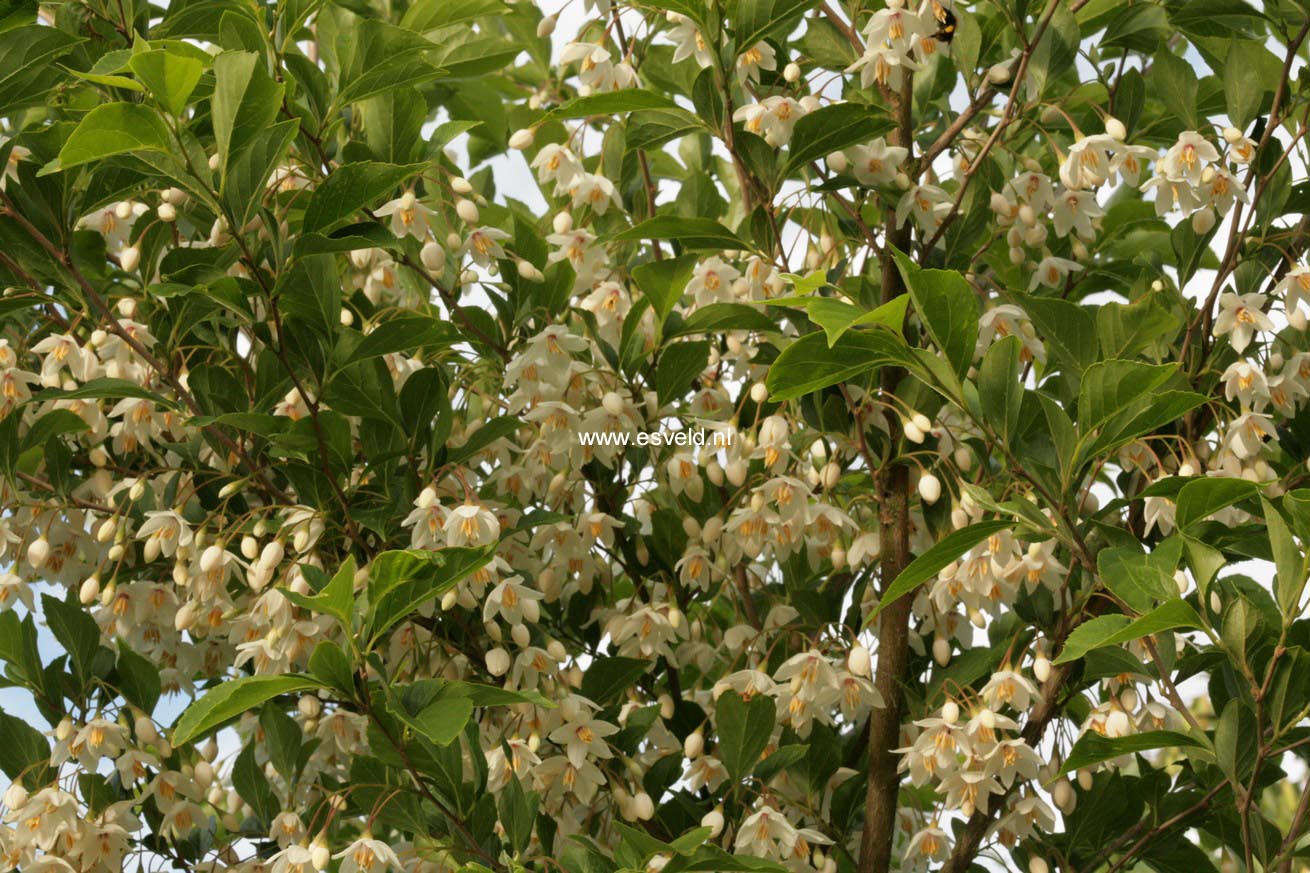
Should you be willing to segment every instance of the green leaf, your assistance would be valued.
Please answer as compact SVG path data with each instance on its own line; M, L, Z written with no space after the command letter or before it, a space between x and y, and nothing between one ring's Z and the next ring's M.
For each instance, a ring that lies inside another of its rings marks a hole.
M810 746L806 744L790 744L782 746L759 762L754 769L753 774L761 783L767 783L783 771L804 759L808 754Z
M1164 562L1156 559L1156 554L1144 554L1132 547L1103 549L1097 556L1097 572L1101 579L1112 592L1138 613L1146 613L1159 601L1177 597L1178 590L1172 576L1173 567L1167 567ZM1173 559L1175 567L1177 558L1176 552ZM1180 546L1181 540L1175 540Z
M909 302L908 296L902 295L872 310L867 310L831 297L812 297L804 303L808 317L822 328L827 336L830 349L848 329L863 325L880 325L900 334Z
M803 116L796 122L788 148L788 157L784 173L789 176L812 162L820 159L833 152L844 150L858 144L865 143L892 130L895 124L882 108L848 101L829 104Z
M921 585L935 576L945 567L994 534L1014 526L1014 521L1001 519L982 521L948 534L926 551L912 560L885 589L877 605L870 613L864 625L868 626L880 612L895 601L917 589Z
M468 697L476 707L506 706L527 703L548 709L556 707L555 702L545 697L540 692L529 690L511 690L496 686L464 681L451 681L446 683L452 694L458 694Z
M705 369L708 364L710 350L709 341L675 343L666 347L660 356L655 378L658 405L662 406L674 399L682 396Z
M163 119L155 109L141 104L111 103L98 106L87 113L65 142L56 161L41 170L42 174L69 168L115 155L138 151L169 151L172 147L169 131Z
M696 255L688 254L680 257L649 261L633 268L632 275L638 286L654 308L658 324L663 324L681 298L699 260Z
M1196 129L1199 123L1197 109L1198 79L1192 64L1167 49L1156 54L1152 62L1151 71L1152 85L1167 111L1175 115L1190 129Z
M204 72L204 64L195 57L174 51L157 49L133 54L127 65L168 111L175 116L180 116Z
M58 642L69 655L80 679L85 683L90 675L91 663L99 647L101 632L94 618L75 602L64 602L44 593L41 599L43 612L48 626Z
M643 110L678 108L671 98L657 92L638 88L625 88L574 98L545 114L542 121L577 119Z
M934 342L952 365L957 375L964 375L973 359L979 332L979 309L976 295L964 276L955 271L933 270L922 270L906 254L894 252L896 262L913 302L917 314L926 327Z
M1178 628L1201 629L1205 626L1193 608L1179 597L1168 601L1140 618L1133 620L1121 615L1100 616L1080 624L1068 637L1060 654L1052 663L1061 664L1077 660L1093 649L1119 644L1143 637Z
M532 837L539 804L539 795L535 792L525 792L516 775L512 775L502 791L498 800L499 817L512 851L516 854L522 853L527 847Z
M41 105L47 93L59 83L59 76L51 65L53 60L69 52L83 40L59 28L42 24L31 23L5 30L0 41L0 115L13 118L16 110L24 107ZM7 8L17 10L21 8L16 3ZM34 15L25 21L34 21Z
M134 398L148 400L168 408L176 408L175 404L161 395L144 388L134 382L127 380L108 377L102 377L86 382L73 390L48 389L39 395L39 400L58 399L70 400L77 399L111 399Z
M21 718L0 711L0 768L11 781L21 781L30 791L48 785L55 777L55 773L49 765L50 747L44 735Z
M1097 359L1097 326L1090 313L1083 307L1068 301L1056 298L1025 296L1016 295L1040 336L1061 364L1064 371L1079 375Z
M254 817L259 824L266 826L279 811L280 806L262 766L255 759L255 743L252 739L241 751L234 762L232 772L232 784L239 797L251 807Z
M740 303L714 303L695 310L678 326L669 330L667 337L672 338L685 335L707 333L719 333L729 330L742 330L762 332L776 331L779 327L770 318L755 307Z
M725 768L733 779L739 779L753 771L768 743L776 722L775 702L767 695L755 695L748 701L734 691L724 691L716 703L715 720L718 737L718 755Z
M822 331L807 334L786 347L770 367L765 380L771 399L779 402L795 398L832 385L850 381L882 366L906 363L907 353L902 340L888 330L846 331L835 343L829 345L826 334Z
M1164 730L1155 730L1114 738L1106 737L1088 730L1073 746L1060 771L1061 775L1129 754L1164 748L1205 748L1205 744L1186 733Z
M295 604L319 614L329 615L337 619L348 633L351 629L354 610L354 580L356 573L356 564L353 556L348 556L338 571L320 591L313 595L303 595L289 588L283 589L281 593Z
M348 699L353 699L355 694L353 669L349 657L340 646L333 642L325 640L318 643L311 655L308 666L311 674L325 686L340 692Z
M1221 71L1227 110L1234 127L1245 130L1259 114L1266 96L1277 84L1281 78L1281 63L1265 46L1253 40L1233 39Z
M795 25L804 11L814 6L814 0L738 0L732 20L736 30L739 48L746 49L770 35L785 36L784 30Z
M386 551L380 554L369 565L368 597L369 605L365 621L369 649L388 630L424 603L443 594L469 575L484 566L492 557L491 549L448 548L437 551L407 550Z
M406 312L379 324L359 342L349 360L353 362L398 352L408 352L422 348L446 348L460 341L458 330L449 322L419 312Z
M150 661L124 645L120 645L116 667L117 677L117 687L127 701L147 714L152 714L162 693L162 686L158 668Z
M750 246L721 224L708 218L665 215L654 217L613 236L611 242L628 242L648 240L676 241L686 250L705 250L719 252L726 250L749 250Z
M183 712L172 728L172 742L175 747L180 747L202 737L249 711L259 707L269 700L280 695L310 690L321 686L318 680L308 676L293 674L247 676L217 684L195 701Z
M654 666L651 661L641 659L617 656L595 658L584 674L580 691L581 695L602 706L607 705L632 686Z
M488 421L471 434L462 445L449 449L447 463L451 464L462 463L500 439L512 438L522 423L517 416L501 416Z
M1078 408L1078 423L1080 434L1090 434L1113 416L1121 413L1132 404L1147 397L1171 378L1178 368L1173 364L1152 365L1136 361L1111 360L1096 362L1084 371L1081 383Z
M1175 526L1181 530L1188 530L1220 510L1246 499L1254 499L1259 493L1259 485L1242 479L1219 477L1203 477L1191 480L1180 489L1176 498Z
M257 53L228 51L215 57L213 67L215 80L211 114L223 178L234 156L247 146L259 132L271 125L279 110L284 96L284 85L273 81L266 68L264 58Z
M626 124L625 149L628 151L657 148L672 140L694 133L707 131L705 123L699 116L684 109L677 107L637 111L630 116Z
M396 165L364 161L344 165L333 172L315 190L306 207L303 227L306 232L327 232L348 221L361 209L375 203L422 170L423 164Z
M397 689L389 704L390 710L407 725L430 742L438 746L447 746L460 736L472 715L474 705L471 699L458 693L441 680L428 679Z
M408 8L400 22L401 27L416 31L424 32L446 27L486 16L499 16L507 14L510 10L499 0L420 0Z
M1007 446L1018 429L1024 390L1021 373L1023 344L1018 337L1008 336L992 344L986 353L978 370L978 392L984 415Z
M278 773L288 780L292 780L298 769L301 746L305 733L297 723L279 708L271 704L266 704L260 715L260 726L263 730L264 738L270 761Z
M1274 588L1278 604L1284 615L1290 618L1297 615L1297 608L1306 582L1306 570L1304 552L1299 548L1283 515L1272 503L1262 496L1261 501L1272 554L1276 569Z

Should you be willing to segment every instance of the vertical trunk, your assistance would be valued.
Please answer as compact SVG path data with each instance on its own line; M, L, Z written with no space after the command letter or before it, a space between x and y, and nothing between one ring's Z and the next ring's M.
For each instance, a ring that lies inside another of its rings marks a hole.
M884 707L872 712L869 735L869 772L865 806L865 820L859 860L859 873L885 873L889 870L900 780L894 748L899 745L898 738L904 711L903 683L908 661L908 627L912 598L904 597L886 608L879 616L879 640L875 684L884 701ZM908 468L897 465L879 475L880 485L881 571L884 589L909 562Z
M879 614L877 661L875 684L885 704L870 715L867 786L864 825L857 873L886 873L890 868L900 780L895 753L905 706L903 691L908 659L908 629L912 598L904 597ZM880 579L884 591L911 560L909 545L909 469L894 458L880 470L871 470L878 486L880 506ZM894 217L886 218L881 275L882 298L885 303L906 293L903 279L892 257L891 246L908 254L912 241L910 225L898 229ZM910 150L909 159L913 163L912 77L907 75L895 106L897 128L891 139ZM894 392L903 374L896 368L883 369L880 388L885 395ZM889 435L894 444L900 438L900 428L893 415Z

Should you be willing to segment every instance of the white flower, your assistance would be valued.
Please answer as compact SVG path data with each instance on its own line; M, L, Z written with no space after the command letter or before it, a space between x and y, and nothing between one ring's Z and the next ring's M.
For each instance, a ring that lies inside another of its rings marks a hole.
M1117 147L1110 164L1111 177L1117 174L1125 185L1137 186L1141 176L1146 167L1146 163L1157 158L1156 150L1143 146L1133 146L1120 143Z
M588 206L598 215L603 215L611 205L619 205L619 199L614 184L605 176L598 174L583 173L575 177L569 188L574 208Z
M373 838L370 833L366 833L333 857L342 859L339 873L381 873L392 868L402 869L402 865L396 853L388 844Z
M1093 220L1102 216L1104 212L1091 191L1065 191L1056 199L1052 217L1057 236L1064 237L1074 230L1081 239L1088 240L1094 238Z
M1264 439L1277 439L1276 429L1269 415L1255 412L1245 412L1231 423L1226 434L1225 443L1239 459L1245 460L1258 456L1262 450Z
M759 857L780 857L789 855L798 835L796 829L779 811L769 806L765 806L744 820L737 833L734 848L736 852Z
M580 715L578 720L570 721L556 728L549 736L550 741L565 748L567 758L574 767L582 767L588 759L608 758L614 755L603 738L618 733L618 728L607 722Z
M1303 302L1310 306L1310 267L1304 266L1297 266L1289 271L1281 281L1275 286L1274 293L1283 299L1285 308L1289 313Z
M474 262L483 267L489 266L493 260L501 259L506 256L500 242L510 238L510 234L497 228L480 227L472 230L462 248L462 252L470 257Z
M10 151L0 176L0 192L4 192L8 179L17 179L18 173L18 164L30 156L30 150L22 146L14 145ZM0 147L10 140L0 137Z
M1220 312L1214 323L1212 334L1216 337L1228 334L1230 344L1234 350L1240 353L1246 349L1258 331L1274 331L1274 325L1264 311L1268 299L1259 293L1238 294L1231 292L1224 292L1219 299Z
M479 547L488 545L496 541L500 533L500 526L494 513L483 506L473 503L467 503L449 511L443 526L448 545Z
M1159 163L1159 169L1166 178L1173 182L1186 182L1193 186L1199 185L1206 165L1219 160L1220 155L1216 147L1196 131L1184 131Z
M1066 158L1061 164L1059 173L1061 182L1069 189L1095 188L1105 183L1111 174L1111 153L1119 144L1107 134L1100 134L1082 138L1071 147Z
M907 847L905 853L906 859L921 858L928 861L944 861L949 856L952 844L948 834L940 828L934 825L922 829L915 833Z
M991 709L996 710L1007 704L1017 711L1024 712L1028 710L1032 700L1038 693L1033 683L1021 674L1012 670L1002 670L993 674L982 690L980 695Z
M406 191L401 197L390 201L377 208L374 214L381 217L391 216L390 226L393 234L398 237L411 236L422 242L428 235L428 218L433 212L417 199L413 191Z
M112 254L117 254L128 245L134 224L138 218L149 211L147 204L131 201L121 201L110 205L99 211L83 218L77 224L78 228L96 231L104 237L107 250Z
M538 602L543 598L543 594L525 585L520 576L513 576L502 581L488 594L484 608L484 621L490 621L498 616L511 626L523 623L525 618L529 621L535 621L540 616Z
M671 61L675 65L693 57L701 68L711 67L714 57L700 31L691 20L676 13L669 13L669 20L677 24L666 36L677 46Z
M1057 288L1063 285L1070 272L1080 271L1084 268L1075 261L1053 256L1048 256L1042 260L1035 271L1029 286L1030 292L1040 285L1051 288Z
M776 55L774 49L764 41L757 43L738 56L736 63L736 70L739 81L743 83L749 79L759 83L761 70L773 71L777 69Z
M776 148L786 145L790 140L793 128L797 120L806 113L802 104L790 97L784 96L771 96L757 103L742 106L734 112L733 120L742 122L747 131L762 137L770 145Z
M926 231L934 231L951 209L951 197L944 189L933 185L912 185L903 195L897 205L895 215L896 223L899 228L912 215L920 228Z
M701 262L696 266L691 279L687 284L684 293L692 295L699 307L718 302L729 302L734 298L731 292L732 284L742 275L736 268L724 263L718 256L713 256Z
M193 537L191 527L177 510L157 510L146 513L146 520L137 531L137 538L146 542L147 560L153 560L151 552L168 557L175 555L178 548L191 545Z
M537 177L540 183L553 182L558 189L568 189L583 171L582 164L568 147L554 143L549 143L541 147L530 166L537 171Z
M898 146L888 146L883 138L879 137L866 145L856 146L849 154L852 171L858 181L865 185L873 187L886 185L894 180L908 154L908 149Z

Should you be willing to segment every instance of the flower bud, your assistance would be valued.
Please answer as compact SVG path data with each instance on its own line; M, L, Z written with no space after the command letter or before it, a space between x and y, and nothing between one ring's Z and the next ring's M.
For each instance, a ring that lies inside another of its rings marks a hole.
M456 212L459 218L467 224L472 225L476 225L480 217L480 213L477 206L472 201L465 199L459 199L456 204Z
M23 785L17 782L12 782L3 795L3 803L6 808L11 811L21 808L27 804L29 795Z
M175 205L165 202L158 205L157 212L159 219L167 223L171 223L175 221L177 217L177 211Z
M847 668L853 675L867 679L871 674L871 657L867 648L859 643L855 643L848 652L847 661Z
M1042 857L1034 855L1029 858L1028 869L1029 873L1049 873L1049 867L1047 863Z
M718 836L722 831L725 823L723 811L721 806L717 806L712 810L703 816L700 822L700 826L710 828L711 832L710 837L713 838Z
M28 562L33 569L41 569L46 563L50 554L50 546L48 540L43 536L39 536L29 544L27 551L27 558Z
M496 647L488 651L486 658L486 664L488 672L497 677L504 675L509 670L511 663L511 658L508 652L504 649L500 647Z
M1112 117L1107 117L1105 124L1105 132L1112 138L1120 142L1127 140L1127 133L1125 125L1119 119Z
M1051 671L1051 662L1043 655L1038 655L1034 661L1032 670L1035 678L1040 682L1045 683L1049 678Z
M930 473L925 473L920 479L918 485L918 491L921 498L926 504L931 505L935 503L941 496L941 484L939 479L934 475Z
M951 655L951 647L948 641L943 637L938 637L933 641L932 651L934 659L939 666L946 666L949 662Z
M535 140L535 131L531 128L523 128L514 132L509 139L508 144L511 149L518 150L524 150L532 146Z
M89 605L96 601L100 593L100 581L97 575L92 575L85 580L80 587L79 592L79 600L84 605Z
M949 725L954 725L958 720L960 713L958 704L953 700L948 699L943 705L941 709L941 717L944 722Z
M801 76L801 70L799 64L792 62L786 65L783 72L783 77L786 82L791 83L797 82Z
M539 22L536 33L539 38L545 38L551 36L555 30L558 19L558 15L554 14L545 17Z
M683 751L686 758L692 760L696 759L702 754L704 747L704 736L699 728L688 735L684 741Z
M212 572L220 566L224 557L224 550L222 546L215 544L207 547L201 556L200 563L200 568L202 572L208 573Z

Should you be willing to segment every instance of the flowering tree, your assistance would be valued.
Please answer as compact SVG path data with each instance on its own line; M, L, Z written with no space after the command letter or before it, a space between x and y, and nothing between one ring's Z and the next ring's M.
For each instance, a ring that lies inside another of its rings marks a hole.
M0 653L10 710L0 713L0 871L457 871L882 873L893 867L1293 871L1310 858L1310 623L1303 617L1310 564L1310 334L1307 12L1300 0L979 0L585 0L558 21L549 2L320 0L72 0L8 10L0 28L0 313Z

